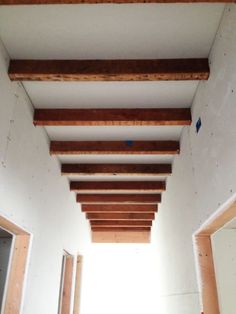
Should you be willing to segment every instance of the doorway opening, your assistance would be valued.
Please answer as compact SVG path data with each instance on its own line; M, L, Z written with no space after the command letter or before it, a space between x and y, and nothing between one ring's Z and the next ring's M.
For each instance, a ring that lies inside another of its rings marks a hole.
M231 222L236 218L236 204L235 200L222 208L207 221L203 225L195 234L194 237L195 251L197 259L197 272L198 272L201 308L203 314L225 314L222 309L223 305L219 297L220 295L220 286L219 277L217 278L216 270L217 268L217 262L215 259L217 255L216 240L218 243L222 242L222 237L220 238L219 233Z
M0 292L1 290L1 314L19 314L21 310L22 304L25 276L27 262L31 236L30 234L7 219L1 216L0 217L0 266L2 271L0 273L1 281L0 286L1 284Z

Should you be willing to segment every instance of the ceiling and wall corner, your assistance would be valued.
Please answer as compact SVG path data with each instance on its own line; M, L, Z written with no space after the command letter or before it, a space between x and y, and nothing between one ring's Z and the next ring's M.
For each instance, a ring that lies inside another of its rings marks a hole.
M173 139L178 140L181 133L181 153L173 159L173 174L167 182L167 190L163 195L163 200L152 233L152 243L144 248L139 244L135 255L134 245L126 245L123 251L119 244L116 247L120 254L111 255L110 246L95 244L87 245L91 250L83 280L87 285L82 296L82 311L87 314L96 313L110 314L111 308L103 308L102 291L111 291L111 278L101 276L109 265L108 273L118 275L120 268L124 271L118 280L121 291L130 282L129 288L135 287L138 296L145 295L150 313L173 314L200 313L199 294L195 272L192 242L192 234L228 197L235 193L235 154L236 148L235 137L235 93L233 92L235 84L235 33L236 10L233 4L227 6L210 56L211 66L211 75L209 81L200 83L193 102L192 126L183 128L157 127L112 127L113 133L106 131L106 127L94 127L82 134L82 127L68 127L67 132L64 127L45 127L51 139L94 139L125 140L128 134L136 139L155 140L159 135L161 139ZM2 61L1 91L4 101L0 118L1 137L0 150L4 155L8 144L7 156L0 168L1 198L1 211L32 232L34 237L28 275L23 314L57 313L57 290L59 285L61 254L62 248L67 247L72 253L77 254L76 250L88 244L88 227L73 196L69 191L67 179L61 177L57 159L49 156L49 144L41 127L33 128L32 109L22 88L15 83L9 81L5 72L6 64ZM121 107L125 107L127 96L128 106L142 106L147 103L152 107L165 106L190 107L198 82L137 82L119 83L109 82L107 89L104 82L31 82L23 83L36 108L63 106L73 107L106 106L118 107L120 97ZM52 58L54 51L59 56L70 49L65 37L70 35L63 26L53 35L57 40L54 47L51 43L51 38L45 24L39 22L50 16L50 23L57 20L57 16L67 15L74 10L66 6L63 13L59 6L49 7L49 12L37 7L0 7L0 33L8 50L19 49L19 55L14 55L15 58L33 57L46 57L46 49ZM183 36L184 45L172 50L177 53L179 49L191 52L206 51L201 57L207 57L224 8L224 4L185 4L176 9L177 5L172 4L162 8L166 13L170 9L168 23L173 23L177 11L180 24L190 18L181 30L182 34L190 34L192 30L188 26L191 21L196 22L194 35ZM122 19L132 20L133 14L140 17L143 7L151 14L154 6L139 5L133 12L130 6L112 8L110 4L99 9L84 6L83 11L113 12L118 8L120 14L126 10L130 13L122 15ZM128 53L141 50L141 57L148 57L149 46L145 44L151 29L147 29L141 41L132 44L131 38L126 37L123 50L127 44ZM128 301L129 309L118 307L126 314L132 310L139 314L143 313L143 303L133 296L129 298L128 292L121 295L123 299L114 298L114 302ZM125 162L158 162L172 161L173 157L169 156L162 159L146 156L122 157ZM95 162L104 156L59 157L59 161ZM95 288L99 289L100 302L95 310L85 291L96 293ZM156 21L150 20L153 35L159 29ZM104 157L105 162L122 160L120 156ZM196 135L195 123L201 116L202 126ZM101 56L101 51L92 50L87 44L87 50L91 57L97 53ZM122 40L118 35L111 39L119 45ZM103 253L99 258L99 263L93 268L96 256ZM139 261L132 272L132 265L136 257ZM147 18L141 20L140 25L145 28ZM42 45L43 38L48 38L48 44ZM81 102L76 105L76 98L81 95ZM94 33L99 21L94 20ZM34 31L39 35L31 41ZM45 14L36 16L37 9ZM121 28L125 28L127 24L123 23L114 34ZM32 55L26 55L32 45ZM105 17L112 24L111 15ZM126 269L127 258L131 262ZM134 102L128 99L129 92ZM11 129L11 140L7 140ZM93 38L93 31L87 35ZM167 42L171 45L171 35ZM14 95L19 95L17 103ZM152 270L157 272L152 278ZM64 104L67 98L71 103ZM60 37L61 30L66 31ZM74 46L78 43L73 38ZM142 277L136 276L141 271ZM119 289L112 290L119 294ZM162 94L160 103L158 95ZM188 41L191 49L187 49ZM156 46L162 47L157 41ZM121 57L123 52L118 50ZM23 48L24 40L27 44ZM147 92L150 97L144 96ZM96 248L96 253L91 251ZM130 303L130 299L136 302Z
M225 4L180 4L168 4L164 5L150 4L127 4L118 6L110 4L94 5L12 6L2 6L0 12L0 35L12 59L62 59L66 60L85 59L163 59L207 58L224 9ZM46 109L60 108L67 109L88 109L92 108L123 109L132 108L136 110L143 108L190 108L194 96L198 85L199 77L195 80L186 80L183 75L183 80L154 81L129 81L123 82L119 79L115 82L94 81L56 82L52 80L48 82L40 81L35 82L30 79L21 81L35 108ZM126 141L158 141L179 140L184 124L153 126L138 126L134 122L132 126L87 126L58 126L44 125L51 140L64 141ZM161 164L172 163L174 154L162 153L151 153L147 152L138 154L102 153L57 153L59 160L62 164L90 164L94 163L99 165L114 164ZM117 175L101 173L92 176L82 172L68 174L69 180L118 181L143 181L166 180L166 174L157 176L152 174L143 176L142 173L131 176L125 173ZM127 231L127 222L117 221L118 226L114 226L114 221L108 221L106 230L120 227ZM146 222L142 224L140 220L132 223L131 227L149 229ZM101 222L91 221L92 229L100 229ZM126 192L122 202L133 202L130 198ZM113 214L117 217L128 219L130 215ZM110 202L118 202L118 196L114 196ZM82 201L85 197L78 195L76 201ZM103 199L105 203L108 196L104 194ZM86 196L91 201L92 197Z

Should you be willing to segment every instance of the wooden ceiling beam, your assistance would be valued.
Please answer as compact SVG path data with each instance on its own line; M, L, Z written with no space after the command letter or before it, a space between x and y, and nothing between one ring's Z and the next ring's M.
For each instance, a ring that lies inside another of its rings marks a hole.
M163 176L170 175L172 171L172 167L171 164L62 164L61 171L62 175L82 175L87 176L106 175L117 176L121 175L144 176Z
M146 220L90 220L90 224L92 228L95 227L151 227L152 225L152 221Z
M128 204L156 204L161 202L161 194L77 194L76 200L80 203L85 204L102 204L106 203L113 204L121 203Z
M132 4L153 3L233 3L236 1L232 0L0 0L0 5L39 5L60 4L104 4L108 3L113 4Z
M102 181L80 181L82 182L75 181L71 181L70 184L70 190L79 193L123 193L127 192L132 193L159 193L166 190L166 185L165 181Z
M91 205L87 204L82 204L81 206L82 212L91 213L150 213L148 212L153 213L157 212L158 208L158 204L147 204L143 205L137 204L111 204L113 205L107 204L95 204Z
M110 230L104 229L97 230L97 227L96 230L92 230L92 242L95 243L150 243L150 230L134 230L134 228L130 229L120 230L114 229L114 228Z
M189 59L165 59L121 60L11 60L9 68L9 76L11 80L16 81L103 81L139 81L194 80L207 80L210 72L208 63L208 59L200 58L193 58Z
M51 141L50 146L50 155L73 155L96 154L123 154L121 155L129 154L144 155L148 154L153 155L168 154L170 155L175 154L179 154L180 150L179 143L178 141L134 141L128 140L130 141Z
M150 221L154 220L155 216L155 214L153 213L87 213L86 216L87 219L92 220L116 220L145 220Z
M151 229L151 227L134 227L126 226L128 227L123 226L121 227L91 227L91 230L96 232L100 231L107 232L115 231L113 232L125 231L123 232L136 231L140 232L143 231L150 231Z
M35 109L34 116L34 125L37 126L183 126L191 124L191 112L189 108L137 108L135 109Z

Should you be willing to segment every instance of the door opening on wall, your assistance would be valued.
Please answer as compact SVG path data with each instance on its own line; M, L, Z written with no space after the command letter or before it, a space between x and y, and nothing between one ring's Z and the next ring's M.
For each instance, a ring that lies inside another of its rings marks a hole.
M222 314L235 314L236 304L236 218L234 220L227 224L220 230L215 233L212 237L213 260L214 260L215 271L218 296L220 312Z
M9 265L10 259L10 255L12 243L12 234L11 234L4 230L0 228L0 311L2 310L3 304L4 292L7 290L5 289L6 285L7 276Z
M58 314L66 314L70 313L71 309L71 302L72 290L73 272L74 260L73 256L65 252L62 259L61 277L60 292L59 301Z
M235 260L236 256L236 252L235 248L236 244L236 203L235 201L221 209L206 222L203 225L194 235L195 247L199 277L199 285L201 300L202 313L207 314L234 314L236 306L235 296L236 294L236 273L235 268L236 264ZM221 253L224 249L224 254Z
M0 216L0 250L1 255L0 259L1 267L4 271L0 272L0 276L2 281L1 286L2 295L1 304L1 314L18 314L21 312L26 268L31 236L29 233L4 217Z

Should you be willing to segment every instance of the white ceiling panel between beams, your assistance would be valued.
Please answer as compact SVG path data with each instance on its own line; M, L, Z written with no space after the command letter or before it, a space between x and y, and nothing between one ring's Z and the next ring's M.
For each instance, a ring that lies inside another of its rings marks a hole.
M120 59L165 58L190 58L207 57L214 39L225 4L204 4L158 4L94 5L15 6L0 7L0 35L11 57L21 59Z
M194 96L195 91L198 85L198 81L171 81L165 82L160 82L24 82L24 86L35 107L38 108L159 108L181 108L190 107Z

